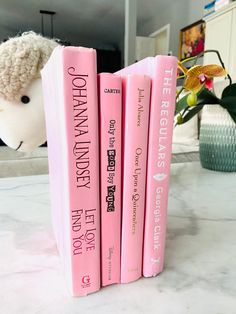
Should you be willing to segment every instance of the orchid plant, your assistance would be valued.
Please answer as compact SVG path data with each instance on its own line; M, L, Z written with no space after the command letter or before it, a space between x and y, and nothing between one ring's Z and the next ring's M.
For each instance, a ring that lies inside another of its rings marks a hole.
M214 50L207 50L196 56L178 62L178 67L181 73L178 79L183 78L184 82L182 88L177 92L176 99L176 106L177 124L181 124L186 122L201 111L204 105L219 105L226 109L235 123L236 123L236 84L232 84L232 80L229 74L227 73L223 62L218 51ZM221 98L217 97L214 92L213 77L228 77L229 85L223 90ZM216 53L220 61L221 65L211 64L202 66L197 64L198 59L206 53ZM185 66L185 62L193 62L193 64L188 70ZM186 93L184 97L180 97L182 93Z

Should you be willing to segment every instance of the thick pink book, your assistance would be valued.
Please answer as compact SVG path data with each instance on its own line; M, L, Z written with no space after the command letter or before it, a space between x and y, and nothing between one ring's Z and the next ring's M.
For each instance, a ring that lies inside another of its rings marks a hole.
M131 73L136 73L150 75L152 78L152 89L151 100L150 117L148 155L147 182L146 187L146 207L144 237L143 268L143 276L148 277L155 276L163 270L166 232L166 225L168 198L169 183L172 139L175 104L176 87L177 59L171 56L158 56L147 58L128 67L116 73L121 75Z
M101 198L101 262L102 286L120 282L120 242L121 230L121 143L122 99L122 82L119 76L109 73L101 73L98 78L99 84L100 123L100 176Z
M145 198L146 176L147 152L149 115L150 101L150 78L145 75L128 75L123 78L123 94L124 92L123 105L124 119L123 123L124 133L123 172L123 186L122 215L122 235L121 258L121 283L127 283L136 280L142 276L142 259L143 237L144 215Z
M49 163L49 171L53 226L66 277L71 294L75 296L82 296L98 290L100 286L100 226L99 183L99 155L97 85L96 62L96 50L80 47L57 47L42 71L42 76L47 132Z

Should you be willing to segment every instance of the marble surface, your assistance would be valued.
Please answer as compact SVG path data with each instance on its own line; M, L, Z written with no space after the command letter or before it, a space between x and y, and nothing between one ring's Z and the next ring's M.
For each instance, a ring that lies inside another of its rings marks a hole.
M130 284L116 285L104 288L98 292L82 298L73 298L68 295L64 282L50 222L50 211L48 175L0 179L0 313L7 314L32 314L36 313L59 314L98 314L103 313L172 314L232 314L236 313L236 174L215 172L202 169L198 162L181 164L173 164L171 171L171 183L169 203L168 228L165 271L156 278L142 279Z
M0 178L15 177L35 175L48 174L48 158L47 147L39 147L33 151L28 153L17 152L10 148L6 146L0 146ZM190 141L183 143L173 143L172 150L172 163L184 162L195 161L199 161L199 141Z
M33 175L37 175L48 174L48 158L47 147L40 147L29 153L17 152L5 146L0 146L0 178L11 177L15 177ZM199 142L191 142L183 144L179 143L174 143L172 149L172 163L186 162L193 161L199 161Z
M0 146L0 178L33 175L48 174L48 164L47 147L40 147L31 152L27 153L19 152L5 146Z

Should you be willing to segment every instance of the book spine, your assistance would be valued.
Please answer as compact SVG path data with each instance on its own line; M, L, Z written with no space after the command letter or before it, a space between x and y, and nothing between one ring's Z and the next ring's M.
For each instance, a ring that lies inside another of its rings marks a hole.
M47 142L48 154L50 190L51 210L52 224L57 246L61 259L64 273L69 287L71 287L71 265L70 250L66 243L69 243L69 234L65 230L68 226L68 215L64 216L68 211L67 205L65 201L65 193L61 193L67 189L66 167L62 167L63 164L66 165L66 156L62 152L62 147L65 143L64 139L65 121L62 107L60 101L63 97L63 90L61 83L63 78L62 71L62 56L61 52L62 48L60 45L54 49L50 58L41 72L44 101L45 118L47 135Z
M123 127L124 129L124 144L123 167L123 200L122 207L123 211L122 216L122 235L121 258L121 282L125 283L137 280L142 275L142 258L143 236L144 209L145 201L146 170L147 154L148 125L149 121L150 93L150 77L142 75L128 75L123 80L124 104L123 102L124 117Z
M163 270L166 232L166 225L168 197L171 155L173 126L175 106L176 85L177 62L175 57L165 56L157 56L153 67L155 70L153 77L150 116L149 141L147 174L146 197L146 210L145 219L144 242L143 265L143 276L148 277L155 276Z
M96 50L79 47L65 47L63 51L64 87L64 104L65 114L67 147L66 147L68 159L68 175L69 193L68 197L70 221L71 250L72 268L73 290L73 295L84 295L96 291L100 288L100 227L99 184L99 153L97 87L96 58Z
M102 286L120 282L120 254L121 220L121 140L122 94L121 77L108 73L101 73L99 76L99 92L100 114L100 172L101 194L101 260Z

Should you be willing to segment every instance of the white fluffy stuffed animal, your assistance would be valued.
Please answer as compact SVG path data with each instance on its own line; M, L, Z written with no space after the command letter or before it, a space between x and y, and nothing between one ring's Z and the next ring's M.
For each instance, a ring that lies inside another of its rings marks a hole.
M54 41L43 37L32 32L28 32L19 37L12 38L0 45L0 138L10 147L16 150L23 151L30 151L44 143L46 139L45 123L40 71L48 60L53 50L58 44Z

